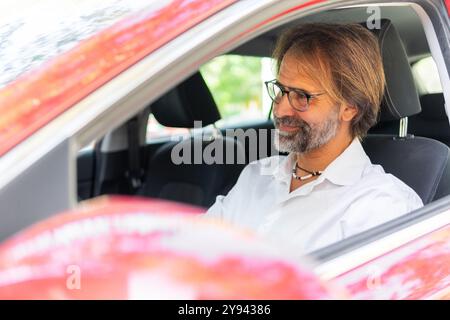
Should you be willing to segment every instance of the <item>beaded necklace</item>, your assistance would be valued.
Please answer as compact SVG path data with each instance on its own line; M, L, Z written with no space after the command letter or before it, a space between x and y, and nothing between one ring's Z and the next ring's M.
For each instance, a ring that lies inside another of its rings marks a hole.
M300 167L296 161L292 171L292 175L294 179L303 181L311 178L315 176L320 176L322 173L322 171L309 171ZM307 175L303 176L299 176L296 174L296 170L297 168L308 173Z

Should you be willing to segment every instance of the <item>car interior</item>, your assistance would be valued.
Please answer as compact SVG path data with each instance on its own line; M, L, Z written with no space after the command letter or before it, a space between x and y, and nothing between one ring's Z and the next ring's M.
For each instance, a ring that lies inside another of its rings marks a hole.
M138 115L96 142L94 147L81 150L77 161L78 183L78 199L83 200L105 194L125 194L165 199L201 206L206 208L213 204L217 195L226 194L236 182L241 171L250 160L251 148L258 148L226 136L226 129L275 129L269 114L265 120L258 119L251 123L247 122L231 127L218 127L214 124L222 118L212 94L201 74L197 71L152 103ZM363 141L363 147L373 163L382 165L385 171L392 174L414 189L426 204L450 194L450 128L442 93L423 93L418 91L417 84L412 72L412 66L421 59L431 56L430 50L421 21L413 9L406 6L382 7L380 29L371 30L378 38L382 53L387 82L378 123L371 129ZM288 27L307 22L360 23L364 25L367 18L366 8L355 7L338 9L318 13L295 20L286 25L272 29L235 48L226 54L259 57L270 57L276 40L281 31ZM221 144L224 150L233 150L234 164L219 163L205 164L174 164L171 160L171 154L180 142L187 145L189 149L196 145L205 150L213 144ZM192 131L190 135L175 139L170 137L149 142L145 139L146 127L150 113L162 126L174 128L187 128ZM206 134L199 134L194 130L196 121L202 121ZM273 150L271 141L258 141L258 146L267 145L267 150Z

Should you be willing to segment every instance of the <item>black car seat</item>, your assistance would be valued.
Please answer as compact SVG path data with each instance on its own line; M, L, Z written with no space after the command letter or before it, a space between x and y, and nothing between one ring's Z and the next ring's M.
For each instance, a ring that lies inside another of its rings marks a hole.
M445 105L443 93L435 93L433 94L425 94L420 97L420 102L422 111L418 114L408 117L408 133L420 136L431 138L442 142L448 146L450 146L450 126L448 117L445 110ZM399 120L393 121L384 121L380 122L369 130L369 133L380 134L397 134L399 129Z
M436 140L407 134L407 118L422 112L419 99L406 53L398 33L391 21L382 19L380 29L372 30L378 37L383 58L383 62L386 76L386 89L381 108L380 117L378 127L382 127L384 123L390 125L398 123L397 134L368 134L363 141L363 147L373 163L382 165L385 171L392 174L404 182L417 192L425 204L440 197L450 194L450 151L448 146Z
M446 114L445 107L444 97L442 93L436 93L434 94L427 94L420 97L420 102L422 107L422 111L420 114L413 116L408 119L408 131L416 135L427 137L443 142L448 146L450 146L450 127L449 120Z
M235 139L222 136L219 130L214 130L208 135L192 135L188 138L181 141L171 141L161 146L151 157L148 164L145 181L138 194L148 196L172 200L207 207L213 204L217 195L227 193L236 182L239 175L245 165L245 155L244 148ZM201 121L203 127L213 124L220 119L220 113L210 92L200 73L197 72L153 103L150 107L152 113L157 121L164 126L182 128L197 128L195 121ZM216 155L211 149L216 149L218 157L216 163L211 163L203 158L203 153L206 149L208 155ZM180 156L189 161L179 164ZM220 163L221 157L224 163ZM228 158L229 164L226 164Z

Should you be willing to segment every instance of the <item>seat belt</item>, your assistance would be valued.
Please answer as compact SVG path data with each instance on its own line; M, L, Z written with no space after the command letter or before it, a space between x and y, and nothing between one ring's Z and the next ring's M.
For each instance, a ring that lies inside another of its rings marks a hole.
M133 195L136 191L142 184L143 171L140 164L139 136L139 121L138 117L133 117L127 124L128 151L128 168L125 174L128 181L129 193Z
M91 188L91 197L95 197L100 195L102 190L101 191L102 178L103 178L101 170L102 168L101 164L102 156L101 147L103 140L103 138L94 143L94 167L93 182Z

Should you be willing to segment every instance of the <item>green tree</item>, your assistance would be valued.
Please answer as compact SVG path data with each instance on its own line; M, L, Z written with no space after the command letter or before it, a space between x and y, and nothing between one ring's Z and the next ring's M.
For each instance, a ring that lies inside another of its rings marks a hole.
M224 55L216 58L203 66L200 70L218 106L222 116L224 118L236 115L240 113L252 103L255 103L261 107L261 58L232 55Z

